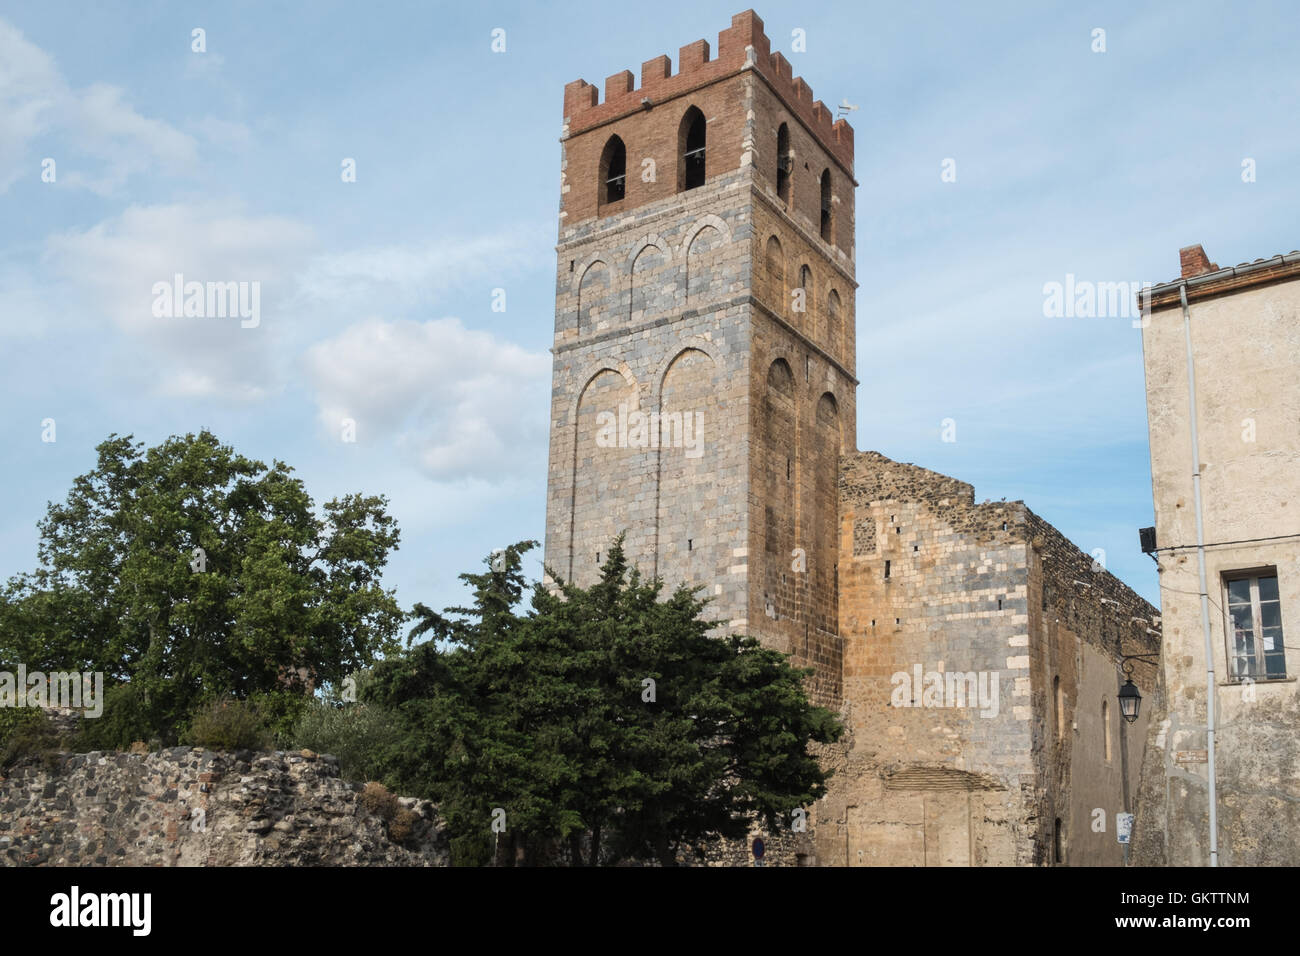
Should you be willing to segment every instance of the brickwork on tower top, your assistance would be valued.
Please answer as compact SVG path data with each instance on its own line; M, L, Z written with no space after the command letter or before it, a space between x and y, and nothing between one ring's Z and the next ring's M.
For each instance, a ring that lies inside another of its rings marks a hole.
M792 66L780 52L770 52L770 41L763 31L763 22L752 9L733 16L731 27L719 33L717 55L711 59L709 42L703 39L679 48L679 72L673 76L668 55L661 55L641 64L640 86L635 86L633 73L628 69L606 78L604 102L600 102L598 87L581 78L565 85L564 116L569 137L637 112L659 104L750 69L762 77L794 116L812 132L822 146L852 175L854 152L854 129L843 119L834 120L831 110L821 101L813 99L813 92L801 77L792 77ZM746 50L753 48L752 60Z

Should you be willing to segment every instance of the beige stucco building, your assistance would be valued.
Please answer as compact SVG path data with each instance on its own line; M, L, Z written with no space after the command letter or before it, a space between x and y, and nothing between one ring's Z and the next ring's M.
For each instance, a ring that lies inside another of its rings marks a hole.
M1135 864L1208 865L1211 861L1210 772L1215 771L1218 865L1300 864L1300 649L1286 640L1300 634L1300 292L1300 252L1221 269L1210 262L1199 245L1181 250L1182 277L1152 288L1144 295L1142 340L1145 365L1157 555L1160 571L1163 642L1160 691L1142 706L1152 711L1134 833ZM1209 655L1203 623L1197 517L1194 473L1198 473ZM1213 703L1215 732L1212 753L1208 721Z

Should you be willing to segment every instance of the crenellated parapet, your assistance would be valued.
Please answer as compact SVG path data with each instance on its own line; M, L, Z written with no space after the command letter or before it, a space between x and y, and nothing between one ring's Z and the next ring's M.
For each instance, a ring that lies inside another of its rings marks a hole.
M580 79L565 85L564 114L568 136L579 133L647 109L749 69L757 73L831 154L851 172L853 164L854 136L852 127L843 119L835 120L830 109L821 101L813 99L813 91L802 78L793 76L790 62L779 52L772 52L761 20L752 9L733 16L731 27L718 33L717 54L713 58L708 40L700 39L679 49L677 74L672 74L670 58L663 54L642 63L639 86L629 69L606 78L603 103L597 86Z

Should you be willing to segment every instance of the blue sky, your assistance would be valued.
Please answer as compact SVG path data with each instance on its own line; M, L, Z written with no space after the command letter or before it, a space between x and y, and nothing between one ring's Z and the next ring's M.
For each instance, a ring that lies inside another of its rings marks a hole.
M404 537L386 578L404 605L458 601L457 575L506 542L543 536L562 87L578 77L603 86L604 77L690 43L726 28L739 5L708 2L621 5L461 4L65 3L0 4L0 466L6 508L0 514L0 577L34 567L37 520L94 461L94 446L114 431L152 443L207 426L245 455L292 464L318 502L349 491L388 494ZM758 7L771 40L828 105L849 100L856 132L858 445L972 482L978 499L1022 499L1150 600L1158 600L1154 565L1137 550L1137 527L1153 523L1139 334L1127 317L1045 318L1045 282L1161 282L1177 275L1179 247L1198 242L1223 266L1297 248L1300 75L1295 66L1300 20L1286 4L993 4L803 4ZM191 278L261 282L261 324L243 330L235 320L161 321L151 316L152 284L180 272ZM357 442L340 442L338 419L356 418ZM506 30L506 52L491 52L492 29ZM341 181L343 159L356 159L356 182ZM57 441L41 441L44 418L56 419ZM492 289L506 289L506 312L492 311ZM193 29L206 31L206 53L191 50ZM791 50L793 30L806 31L806 53ZM41 181L44 159L55 159L55 182ZM1242 182L1243 160L1255 160L1256 181ZM957 180L941 181L942 161L952 158ZM942 420L951 418L957 441L942 441ZM1105 29L1105 52L1093 52L1095 28Z

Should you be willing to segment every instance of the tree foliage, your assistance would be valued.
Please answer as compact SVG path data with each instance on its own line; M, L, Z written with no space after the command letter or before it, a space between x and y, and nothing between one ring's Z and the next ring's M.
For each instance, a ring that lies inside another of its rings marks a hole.
M206 430L151 447L114 434L98 446L96 468L76 479L64 503L51 503L40 525L39 568L10 580L0 595L0 663L23 662L31 670L103 671L106 684L131 688L109 696L120 712L105 724L174 741L184 733L191 715L205 700L256 697L274 729L285 730L303 706L302 679L329 683L373 662L385 649L395 649L403 616L392 593L381 588L380 574L400 535L382 497L350 495L327 502L319 515L301 481L280 461L267 465L235 453Z
M842 730L831 712L809 704L801 682L811 671L793 669L784 656L742 636L714 637L696 590L680 588L664 599L661 581L644 582L627 564L620 538L611 549L598 582L586 589L562 582L553 589L536 585L528 614L515 611L525 589L520 559L536 542L515 544L483 573L461 575L473 592L471 605L438 613L418 604L411 636L435 638L377 666L367 695L397 716L399 738L378 760L391 787L435 799L451 830L454 861L477 865L493 859L496 840L534 863L553 858L560 847L572 862L611 864L623 859L654 859L671 866L679 851L725 837L744 837L755 818L774 831L789 830L795 809L806 807L825 793L825 777L808 744L837 740ZM490 827L496 810L504 810L506 831L496 836Z

